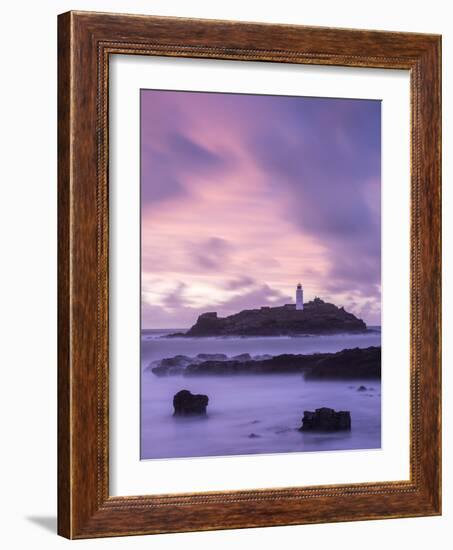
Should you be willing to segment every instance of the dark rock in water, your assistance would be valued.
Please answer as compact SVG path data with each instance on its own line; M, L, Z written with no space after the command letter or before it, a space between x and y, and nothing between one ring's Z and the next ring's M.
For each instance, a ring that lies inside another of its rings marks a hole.
M199 394L193 394L187 390L181 390L173 397L174 415L177 416L206 415L206 409L209 399L207 395Z
M332 409L323 407L315 410L316 411L304 411L304 416L302 420L302 426L298 429L301 431L337 431L344 430L346 431L351 430L351 417L349 411L341 411L337 412Z
M363 385L362 385L358 387L357 390L357 391L362 392L367 391L367 388Z
M317 298L305 304L303 310L297 310L294 303L276 307L262 307L258 309L244 310L238 313L225 317L218 317L217 312L207 312L200 315L196 323L185 333L185 337L234 336L270 336L308 334L324 334L344 332L363 332L367 330L366 323L354 315L335 305Z
M257 434L253 433L250 433L248 437L252 439L256 438L260 438L261 436Z

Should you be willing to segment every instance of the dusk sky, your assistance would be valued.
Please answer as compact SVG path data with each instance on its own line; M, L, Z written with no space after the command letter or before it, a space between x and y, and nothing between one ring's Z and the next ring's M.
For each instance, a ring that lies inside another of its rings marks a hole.
M302 282L305 302L317 296L344 307L371 324L380 324L380 221L381 105L379 101L141 90L142 281L142 328L182 328L192 326L201 312L216 310L221 317L247 308L294 303L296 284Z

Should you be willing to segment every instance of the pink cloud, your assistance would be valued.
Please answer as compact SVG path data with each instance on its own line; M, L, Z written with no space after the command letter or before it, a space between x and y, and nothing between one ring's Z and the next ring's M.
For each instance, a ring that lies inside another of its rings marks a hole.
M299 279L303 282L307 299L319 295L346 304L346 296L354 296L350 307L363 312L366 320L372 323L378 321L380 314L380 242L380 115L375 102L261 97L217 94L142 91L142 265L144 300L144 326L155 326L160 312L160 322L184 327L197 311L211 309L212 305L231 304L224 307L257 307L268 300L287 300ZM161 292L156 277L172 288ZM254 283L241 286L240 280Z

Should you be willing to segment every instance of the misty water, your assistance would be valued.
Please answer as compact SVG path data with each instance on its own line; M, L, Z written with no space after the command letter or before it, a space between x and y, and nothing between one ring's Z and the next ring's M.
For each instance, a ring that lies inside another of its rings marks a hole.
M376 329L363 334L349 334L322 336L235 338L161 338L164 334L172 331L143 331L141 345L141 459L238 455L261 453L276 453L380 448L381 442L381 383L375 380L319 381L305 381L302 374L213 376L186 377L182 375L159 377L146 369L152 361L181 354L191 356L201 353L224 353L231 357L242 353L278 355L284 353L304 354L339 351L346 348L380 346L380 330ZM313 410L322 407L351 411L352 427L351 432L318 433L298 431L304 410ZM182 389L208 395L209 400L207 417L177 418L173 416L173 396ZM360 385L366 386L367 391L356 391Z

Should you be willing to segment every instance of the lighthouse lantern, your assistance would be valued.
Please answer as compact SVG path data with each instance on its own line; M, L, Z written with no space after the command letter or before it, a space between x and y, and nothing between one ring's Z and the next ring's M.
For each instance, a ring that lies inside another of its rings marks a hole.
M300 282L297 286L296 293L296 310L303 310L303 289L301 284Z

